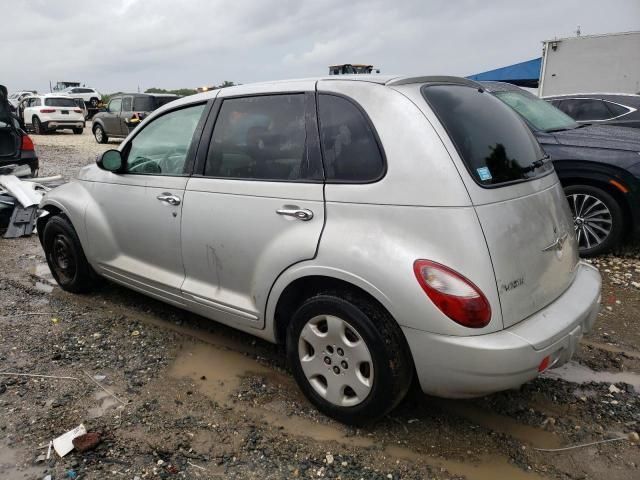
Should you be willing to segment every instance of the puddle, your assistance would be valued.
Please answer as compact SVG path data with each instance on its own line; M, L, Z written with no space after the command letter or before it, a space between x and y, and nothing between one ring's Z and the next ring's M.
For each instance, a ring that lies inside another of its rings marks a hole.
M0 478L5 479L37 479L44 477L45 466L39 468L27 465L17 465L17 452L6 445L2 444L0 447Z
M102 416L110 410L114 409L120 405L118 401L106 392L99 390L94 395L95 400L98 402L98 406L94 407L88 409L88 417L92 419L98 418Z
M30 274L36 278L34 286L35 289L41 292L47 293L51 293L57 284L53 276L50 271L49 267L47 263L40 263L35 265L28 270Z
M453 475L462 476L469 480L542 480L542 477L534 473L526 472L511 464L505 458L493 456L482 456L479 463L440 459L420 454L420 453L399 447L389 446L384 449L386 454L395 458L402 459L418 463L422 462L434 467L443 468Z
M231 395L240 385L241 377L252 374L261 374L272 378L282 376L282 382L291 383L289 379L248 357L238 352L206 344L188 343L178 356L171 370L171 376L175 378L189 377L203 393L223 404L228 403ZM373 447L379 443L374 437L367 436L349 435L346 428L336 423L322 424L297 415L288 416L282 413L285 409L282 401L275 401L259 407L242 405L244 411L270 424L281 428L289 434L323 442L335 442L350 446L363 447ZM509 463L507 457L488 456L482 457L478 463L448 460L425 455L409 449L395 446L388 446L383 449L385 454L393 458L423 463L438 468L444 468L452 474L464 476L470 480L493 480L498 479L521 480L538 480L542 478L532 473L528 473ZM506 432L535 445L555 446L560 443L553 434L523 425L517 425L515 421L466 405L461 402L454 402L457 406L449 408L478 423L485 424L490 428Z
M594 371L587 367L574 362L570 362L560 367L545 372L544 376L554 379L560 379L571 383L584 384L591 382L614 384L622 382L631 385L635 389L636 393L640 393L640 375L630 372L619 372Z
M494 431L507 434L519 440L524 443L528 443L537 448L557 448L561 446L561 440L555 433L521 423L516 420L507 416L494 413L476 406L470 402L439 399L433 399L434 403L445 411L467 419L481 426Z
M260 365L257 361L238 352L206 344L189 343L185 346L184 350L177 358L171 371L171 375L176 378L189 377L197 384L202 392L213 398L219 403L224 404L228 402L229 397L240 385L241 377L251 374L272 374L272 370ZM202 377L207 377L203 381Z

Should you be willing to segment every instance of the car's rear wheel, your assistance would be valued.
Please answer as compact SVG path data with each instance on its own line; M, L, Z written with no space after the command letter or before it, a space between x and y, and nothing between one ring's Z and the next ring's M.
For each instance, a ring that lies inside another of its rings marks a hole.
M40 120L36 115L32 119L32 123L33 129L35 134L42 134L44 133L44 129L42 124Z
M78 134L78 135L82 134L84 129L82 128L73 128L73 132L74 134Z
M611 194L600 188L589 185L571 185L564 189L574 220L574 225L580 256L589 257L606 253L618 245L624 232L624 215L621 207Z
M102 126L98 125L96 125L93 129L94 136L97 142L101 144L104 144L108 142L108 137L105 132Z
M287 333L287 355L295 378L304 394L323 413L346 424L363 424L384 416L403 399L410 386L413 373L413 366L405 339L399 327L384 309L364 296L333 292L316 294L304 302L294 314Z
M43 246L47 262L53 276L57 282L64 290L75 293L85 293L91 291L98 282L98 277L86 259L78 237L71 223L64 217L57 215L47 221L43 233Z

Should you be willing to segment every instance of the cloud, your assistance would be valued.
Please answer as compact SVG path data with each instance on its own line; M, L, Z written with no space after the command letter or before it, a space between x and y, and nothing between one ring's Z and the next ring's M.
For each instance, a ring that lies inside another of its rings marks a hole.
M540 54L542 40L556 36L571 35L579 23L584 34L640 29L640 3L636 0L619 0L614 10L601 0L569 0L554 3L517 0L476 1L400 0L393 2L378 0L260 0L177 0L85 0L81 2L37 0L11 0L2 5L3 40L0 44L0 81L11 89L34 88L47 91L49 81L76 80L108 92L157 86L170 88L211 84L229 80L243 83L272 79L325 75L331 63L370 63L387 73L426 74L468 74L536 57Z

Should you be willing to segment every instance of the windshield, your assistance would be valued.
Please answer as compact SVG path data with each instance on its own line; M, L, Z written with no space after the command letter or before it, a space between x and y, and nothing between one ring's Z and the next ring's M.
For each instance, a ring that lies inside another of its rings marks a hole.
M76 108L77 106L74 99L66 98L45 98L45 106L59 107L63 107Z
M512 108L528 121L536 130L550 131L559 130L565 130L577 128L578 124L570 117L544 100L517 92L510 92L494 92L497 97Z
M516 113L484 90L462 85L427 85L422 88L422 94L436 114L449 135L466 167L476 182L483 186L493 186L527 180L549 173L553 168L551 162L546 161L544 153L530 130Z

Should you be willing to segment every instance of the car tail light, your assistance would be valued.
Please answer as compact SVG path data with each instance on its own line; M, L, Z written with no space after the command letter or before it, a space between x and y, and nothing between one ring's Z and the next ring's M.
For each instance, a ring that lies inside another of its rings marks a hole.
M83 111L79 109L74 109L73 111L76 113L83 113Z
M544 357L538 367L538 371L541 373L548 369L548 366L549 368L551 361L551 357L549 356L545 356L547 357Z
M441 264L427 260L415 260L414 265L414 273L419 283L432 302L447 316L454 321L466 327L473 328L482 328L489 323L491 316L491 309L488 301L482 292L469 280L455 271Z
M43 113L53 113L57 110L53 109L40 109L40 112Z
M35 150L33 142L31 138L27 135L23 135L22 137L21 148L22 151L33 151Z

